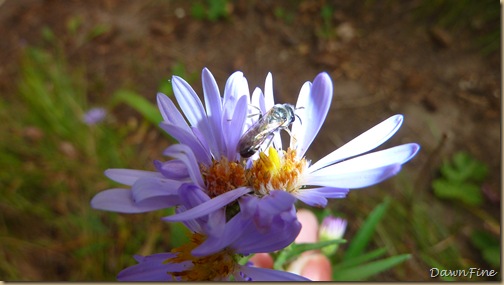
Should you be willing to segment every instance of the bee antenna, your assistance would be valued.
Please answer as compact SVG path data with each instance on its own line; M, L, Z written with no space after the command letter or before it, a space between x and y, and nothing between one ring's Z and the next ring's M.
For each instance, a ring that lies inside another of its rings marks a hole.
M299 115L295 113L295 116L299 119L300 123L301 125L302 123L302 121ZM295 110L304 109L303 105L302 107L295 108Z
M252 114L247 117L252 117L258 115L259 115L259 118L263 117L262 116L262 112L260 108L254 105L249 104L249 106L255 108L257 111L258 109L258 114Z
M302 125L302 121L299 115L297 114L294 115L299 119L301 125Z
M249 105L249 106L254 108L260 112L261 112L261 109L258 107L254 105L250 104Z

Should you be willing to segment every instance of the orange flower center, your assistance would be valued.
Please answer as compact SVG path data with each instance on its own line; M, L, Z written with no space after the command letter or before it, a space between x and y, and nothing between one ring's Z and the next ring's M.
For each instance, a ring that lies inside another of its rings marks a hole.
M245 172L245 168L237 162L229 162L227 158L223 157L220 161L214 160L211 166L200 165L201 172L203 176L209 195L212 198L240 187L247 186Z
M193 267L188 270L180 272L169 272L167 273L175 277L179 277L183 281L217 281L226 280L235 271L237 264L236 255L228 249L225 249L212 255L200 257L194 257L190 252L206 240L204 235L194 232L190 238L190 242L179 247L171 250L171 252L177 254L175 257L166 259L164 263L180 263L188 260L192 261Z
M208 195L212 198L240 187L249 187L253 189L256 195L264 196L269 194L270 190L282 190L291 193L295 192L300 189L303 184L301 180L302 174L307 169L307 164L305 158L297 159L295 150L289 149L280 153L275 148L269 147L267 155L264 151L259 153L259 158L253 162L249 169L245 169L245 163L231 162L225 157L218 161L214 159L211 166L200 164L200 169L202 174L208 191Z
M284 150L281 157L276 149L270 147L267 155L263 152L259 153L259 159L255 160L252 166L246 173L248 184L255 190L256 194L267 195L272 190L283 190L291 193L299 190L302 184L301 175L306 169L306 161L304 158L299 161L296 157L296 151L289 148L286 153Z

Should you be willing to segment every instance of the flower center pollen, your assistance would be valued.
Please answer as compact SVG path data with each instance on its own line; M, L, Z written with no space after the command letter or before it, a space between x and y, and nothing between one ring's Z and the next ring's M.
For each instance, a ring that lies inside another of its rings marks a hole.
M259 159L255 160L252 166L246 174L248 183L249 183L257 194L266 195L272 190L284 190L290 193L297 191L302 185L300 179L306 168L306 161L304 158L299 161L296 157L296 151L289 148L286 152L282 151L282 157L275 148L270 147L267 155L263 152L259 153Z
M212 198L240 187L246 186L247 181L245 174L245 168L237 162L229 162L227 158L224 157L220 160L214 160L211 166L200 165L201 172L203 176L209 195Z
M193 267L188 270L179 272L168 272L171 276L180 278L180 281L218 281L225 280L235 271L237 264L234 254L229 250L225 249L212 255L196 257L191 254L191 251L201 244L205 239L204 235L194 232L190 239L190 242L179 247L172 249L171 252L178 254L175 257L167 259L164 263L180 263L186 261L192 261Z

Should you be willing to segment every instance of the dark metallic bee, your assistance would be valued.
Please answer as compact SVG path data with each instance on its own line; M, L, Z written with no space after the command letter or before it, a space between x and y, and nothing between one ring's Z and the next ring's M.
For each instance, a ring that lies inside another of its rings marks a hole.
M294 113L295 107L289 104L276 104L244 133L240 139L237 146L237 150L243 158L247 158L253 155L267 139L272 140L276 132L282 130L286 130L290 134L288 127L295 121L295 117L299 117Z

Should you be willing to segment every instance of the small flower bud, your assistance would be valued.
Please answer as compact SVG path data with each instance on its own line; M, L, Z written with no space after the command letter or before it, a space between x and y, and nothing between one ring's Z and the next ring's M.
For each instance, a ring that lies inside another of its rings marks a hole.
M323 221L319 229L319 240L324 241L333 240L342 238L345 232L347 224L347 220L337 217L331 216L327 216ZM338 244L335 244L322 248L322 252L326 255L329 256L335 253L338 248Z
M103 108L92 108L86 112L83 116L82 120L85 124L90 125L94 125L104 120L107 114L106 110Z

